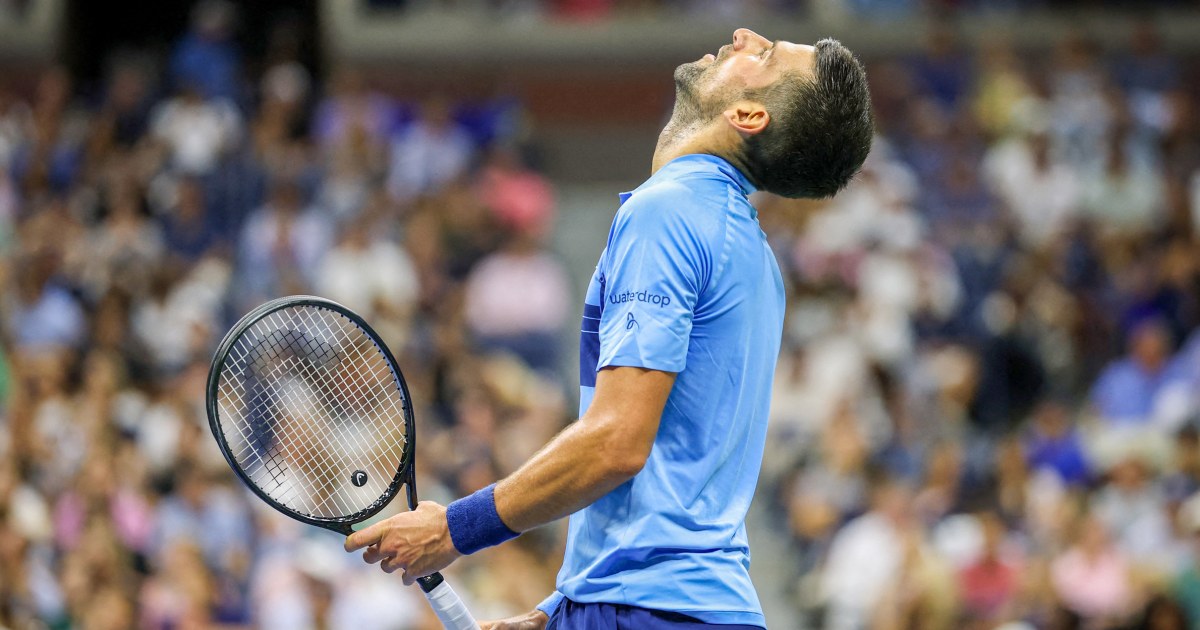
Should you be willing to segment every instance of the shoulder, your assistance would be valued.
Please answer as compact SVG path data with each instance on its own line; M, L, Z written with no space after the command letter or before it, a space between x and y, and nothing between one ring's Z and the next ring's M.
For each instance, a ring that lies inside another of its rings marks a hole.
M729 186L720 180L696 176L660 181L643 187L634 192L626 205L644 206L659 205L694 207L713 209L723 209L728 205L730 193Z
M642 235L651 234L685 235L708 243L723 234L728 200L726 193L708 185L702 180L675 180L656 184L636 191L621 208L614 224L619 229L631 229Z
M1124 386L1138 379L1138 371L1130 359L1121 359L1110 364L1103 370L1097 379L1094 388L1098 392L1117 387Z
M1138 376L1138 370L1134 362L1130 359L1126 358L1122 358L1109 364L1101 373L1100 379L1120 379Z

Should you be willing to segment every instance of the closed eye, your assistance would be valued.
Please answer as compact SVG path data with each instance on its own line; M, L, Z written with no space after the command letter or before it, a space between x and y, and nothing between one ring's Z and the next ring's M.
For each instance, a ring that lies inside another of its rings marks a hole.
M775 49L777 42L773 42L771 46L763 52L760 56L761 59L766 60L770 53Z

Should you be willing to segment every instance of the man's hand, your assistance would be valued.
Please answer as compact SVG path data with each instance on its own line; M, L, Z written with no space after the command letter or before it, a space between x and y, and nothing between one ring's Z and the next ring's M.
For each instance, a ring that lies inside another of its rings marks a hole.
M417 578L426 576L444 568L460 556L453 544L448 527L445 507L430 501L421 501L415 511L398 514L348 536L344 545L346 552L352 552L366 547L363 557L367 563L381 562L381 568L389 574L402 569L404 585L412 585Z
M481 630L544 630L549 620L546 614L540 610L535 610L524 615L503 620L481 622Z

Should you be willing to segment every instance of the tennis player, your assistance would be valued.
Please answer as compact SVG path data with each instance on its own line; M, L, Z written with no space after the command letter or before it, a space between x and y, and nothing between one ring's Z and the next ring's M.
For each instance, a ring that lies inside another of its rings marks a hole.
M840 42L825 39L812 46L770 40L740 28L720 51L676 68L677 98L672 116L658 140L649 180L624 195L586 295L581 338L581 416L511 476L445 507L429 501L347 537L346 551L364 549L365 560L402 573L405 583L443 568L459 557L508 540L527 530L570 515L567 549L555 592L528 615L484 624L485 630L652 630L715 626L732 630L764 629L765 619L748 571L750 555L744 520L754 492L765 443L769 402L786 306L782 276L747 195L759 189L789 197L828 198L846 185L865 160L874 131L864 68Z

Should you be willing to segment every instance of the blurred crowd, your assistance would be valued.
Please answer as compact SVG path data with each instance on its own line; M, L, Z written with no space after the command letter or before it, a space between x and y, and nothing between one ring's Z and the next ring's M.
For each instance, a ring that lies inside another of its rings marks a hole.
M1195 5L1194 0L388 0L387 0L366 0L373 9L423 12L452 11L485 12L498 17L513 19L542 18L569 21L600 21L615 18L636 18L650 16L678 16L721 23L727 20L817 15L846 16L883 21L932 14L940 15L981 13L1005 14L1038 9L1086 8L1119 9L1151 6L1172 7Z
M419 592L341 550L339 536L292 522L255 501L234 479L209 434L202 399L214 345L237 317L264 300L285 294L318 294L347 304L375 326L406 368L421 431L417 476L421 497L447 501L493 481L529 456L568 420L566 380L559 369L562 332L574 305L563 264L545 248L555 215L555 195L546 179L526 166L528 127L518 103L505 100L458 104L432 94L407 102L375 92L350 68L319 82L298 60L300 44L290 22L273 30L258 72L247 66L231 38L231 5L208 1L197 6L191 28L157 66L139 55L115 57L99 89L81 90L63 69L46 70L28 92L0 83L0 273L3 358L0 362L0 627L105 630L211 628L438 628ZM450 577L483 619L528 610L552 590L562 532L553 528L456 566Z
M98 89L83 89L64 69L47 70L29 90L0 84L0 627L96 630L218 628L436 629L420 594L341 551L338 536L293 522L263 506L235 481L208 434L203 395L212 349L234 319L271 296L312 292L348 304L379 330L406 370L421 429L417 476L422 497L446 502L510 472L574 416L571 320L582 298L549 242L555 227L555 190L537 170L529 121L512 98L460 103L433 95L407 100L373 90L351 67L316 76L298 61L302 41L284 24L269 33L265 56L251 67L232 42L230 5L208 1L165 59L116 56ZM807 627L836 629L1200 629L1200 100L1197 63L1165 53L1152 27L1135 23L1131 46L1114 53L1079 34L1066 34L1054 50L1014 52L1000 39L966 45L941 28L910 58L868 59L880 136L861 177L831 203L755 198L790 287L789 313L774 393L770 444L759 495L770 528L788 538L787 571L762 590L783 589ZM456 563L448 575L481 619L527 610L552 590L563 543L562 527L550 527Z
M965 47L947 30L935 30L913 58L868 61L880 132L863 174L843 194L827 204L788 204L764 198L763 222L791 278L790 315L774 391L772 448L761 494L772 502L776 527L789 529L795 556L788 588L812 628L846 629L1200 628L1200 239L1200 138L1195 63L1165 53L1152 26L1132 23L1131 48L1114 54L1080 34L1066 34L1054 49L1017 54L998 39Z

